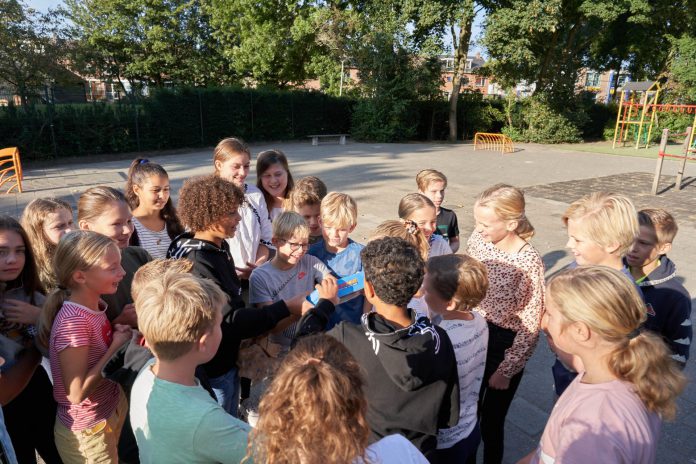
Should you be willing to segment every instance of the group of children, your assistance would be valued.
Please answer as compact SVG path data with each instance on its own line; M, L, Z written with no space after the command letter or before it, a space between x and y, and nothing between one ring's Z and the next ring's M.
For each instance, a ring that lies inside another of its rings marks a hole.
M351 239L358 217L356 200L344 193L330 192L317 176L293 181L286 156L277 149L259 153L256 164L257 185L247 184L252 155L244 142L230 137L220 142L213 153L213 174L185 181L175 209L165 168L142 158L132 162L124 194L105 185L88 189L78 200L76 225L70 205L58 199L36 199L27 206L20 221L0 216L0 354L4 359L0 387L4 416L0 439L8 462L61 462L474 463L482 441L484 463L503 462L505 417L542 331L558 358L552 370L558 399L537 449L520 462L588 462L601 455L603 462L653 463L661 419L673 416L691 340L691 301L667 255L677 231L675 220L663 209L636 210L625 196L595 192L571 204L563 217L575 262L546 283L541 256L528 240L534 235L521 189L500 183L481 192L474 205L475 228L461 254L457 215L442 206L448 178L434 169L422 170L416 177L417 192L405 196L398 205L398 218L380 223L365 246ZM338 279L364 274L364 288L340 299ZM238 405L255 390L261 402L247 400ZM318 294L313 305L306 296L314 290Z

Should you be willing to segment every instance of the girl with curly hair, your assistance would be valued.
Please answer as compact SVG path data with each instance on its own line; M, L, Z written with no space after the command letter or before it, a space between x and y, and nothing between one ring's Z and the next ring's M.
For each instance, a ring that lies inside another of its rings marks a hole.
M246 460L252 458L256 462L271 464L299 463L308 464L427 463L426 459L410 442L400 435L390 435L368 446L370 430L366 417L367 404L364 392L365 382L358 364L345 346L334 338L326 335L316 335L302 338L284 360L269 389L261 401L257 426L251 433Z

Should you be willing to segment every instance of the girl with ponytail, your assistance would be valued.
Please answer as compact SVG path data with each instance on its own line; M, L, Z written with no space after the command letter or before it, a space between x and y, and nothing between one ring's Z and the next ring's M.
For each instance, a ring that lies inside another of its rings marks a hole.
M585 370L576 377L558 400L547 423L538 449L520 462L594 462L646 464L655 462L657 442L662 418L674 418L677 397L685 386L685 378L674 361L670 360L670 352L663 340L651 333L639 330L645 318L645 306L634 285L619 271L603 266L583 266L558 274L548 285L546 310L541 325L558 348L580 358Z
M102 370L107 362L120 347L130 339L131 330L128 326L116 324L112 327L105 313L106 308L101 296L114 293L124 276L119 249L112 239L98 233L89 231L73 231L64 236L59 243L54 256L54 264L57 288L47 296L39 323L37 341L48 348L54 387L54 397L58 405L54 430L56 445L63 462L118 462L117 444L127 409L125 394L117 384L102 377Z
M413 193L405 196L401 199L398 208L398 214L400 219L407 225L412 223L416 225L425 238L428 245L428 257L432 257L449 254L453 253L447 241L440 235L435 234L437 227L437 216L435 204L427 197L419 193Z
M489 288L478 308L487 321L489 330L488 348L483 382L480 392L479 412L481 433L484 446L484 463L501 463L503 458L505 418L520 382L527 362L533 353L538 341L540 320L544 305L544 267L540 254L528 241L535 231L525 215L525 201L523 192L517 188L504 184L497 184L487 189L479 195L474 206L475 229L468 241L468 254L486 266L489 279Z

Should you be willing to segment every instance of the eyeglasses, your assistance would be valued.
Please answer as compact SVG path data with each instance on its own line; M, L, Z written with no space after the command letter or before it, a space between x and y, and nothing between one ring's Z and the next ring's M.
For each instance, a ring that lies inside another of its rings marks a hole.
M303 244L299 243L291 242L287 240L281 239L281 241L290 246L291 251L296 251L300 249L302 249L306 251L309 247L308 243Z

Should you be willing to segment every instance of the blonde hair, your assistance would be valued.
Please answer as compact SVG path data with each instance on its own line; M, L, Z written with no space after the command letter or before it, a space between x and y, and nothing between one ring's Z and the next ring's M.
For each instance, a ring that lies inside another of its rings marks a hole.
M135 304L139 328L152 351L158 359L173 361L189 352L197 341L214 326L216 315L227 301L227 296L213 281L196 277L190 274L167 271L162 275L150 281L139 290Z
M672 243L678 231L678 226L673 216L666 210L659 208L647 208L638 212L638 218L639 226L646 226L654 230L658 243L662 245L663 244Z
M37 341L40 346L48 348L52 326L58 312L70 294L70 290L75 287L73 276L76 271L85 271L97 265L111 247L118 249L117 245L109 238L96 232L83 230L77 230L70 232L61 238L56 250L53 260L53 265L55 272L57 288L48 294L43 306L40 317L37 330Z
M497 217L505 221L517 221L518 225L514 232L522 239L527 240L531 238L534 234L535 230L525 215L525 208L526 204L523 191L515 187L501 183L488 188L479 195L475 203L476 206L491 208Z
M102 215L113 202L126 204L130 207L126 199L125 195L115 188L107 186L97 186L86 190L80 197L78 201L78 211L77 215L78 223L84 221L88 222L93 222Z
M373 240L384 237L395 237L404 239L415 247L423 260L427 261L429 253L430 247L426 238L415 222L405 219L400 220L387 220L378 225L372 234L369 240Z
M633 385L636 393L647 409L668 418L673 418L676 410L675 400L685 385L685 379L676 364L670 358L670 352L662 339L648 331L635 332L646 318L645 305L634 285L619 271L603 266L582 266L559 273L548 283L548 295L567 323L582 322L601 338L616 346L608 359L609 368L616 377Z
M459 311L470 311L479 305L485 297L489 286L488 275L485 265L470 256L458 254L449 254L430 258L426 264L426 271L440 297L448 301L454 300Z
M335 192L331 192L321 201L321 219L324 224L342 228L349 228L357 225L357 205L354 199L347 194Z
M567 228L569 219L578 220L578 225L584 232L584 238L606 248L616 245L619 256L624 256L631 247L639 233L639 228L636 210L630 199L624 195L604 192L593 192L572 203L565 212L562 218L564 224Z
M412 193L403 197L400 201L398 208L398 214L401 219L409 219L415 211L424 208L431 208L435 209L434 203L427 197L419 193Z
M366 418L367 404L364 392L364 381L359 365L344 345L332 337L323 334L302 338L293 350L286 356L270 386L260 403L258 424L250 433L247 455L243 462L252 457L255 462L271 464L301 463L306 464L343 464L355 462L368 462L365 455L370 432Z
M72 217L73 211L69 203L57 198L38 198L31 201L24 209L21 219L21 223L33 248L38 275L41 285L45 291L50 291L57 285L55 275L53 270L52 261L57 245L52 243L46 236L44 229L45 222L49 214L53 214L62 209L69 211Z
M292 211L299 212L299 209L305 206L317 206L321 204L321 199L315 192L294 188L289 194L282 204L283 209L287 211Z
M247 145L240 139L232 137L228 137L220 141L214 149L213 160L215 172L215 175L219 175L219 171L216 165L217 160L223 163L234 157L235 155L244 154L251 160L251 154Z
M425 191L430 183L435 182L444 182L444 188L448 187L447 186L447 178L442 172L432 169L426 169L419 172L416 177L416 181L418 188L421 192Z
M186 259L165 259L159 258L148 262L138 268L133 277L131 285L131 295L134 301L136 300L141 288L145 286L149 282L168 272L179 273L181 274L190 273L193 267L193 261Z
M294 211L285 211L278 216L273 222L272 227L272 237L285 240L292 238L295 235L299 235L303 238L309 238L309 229L303 217Z

